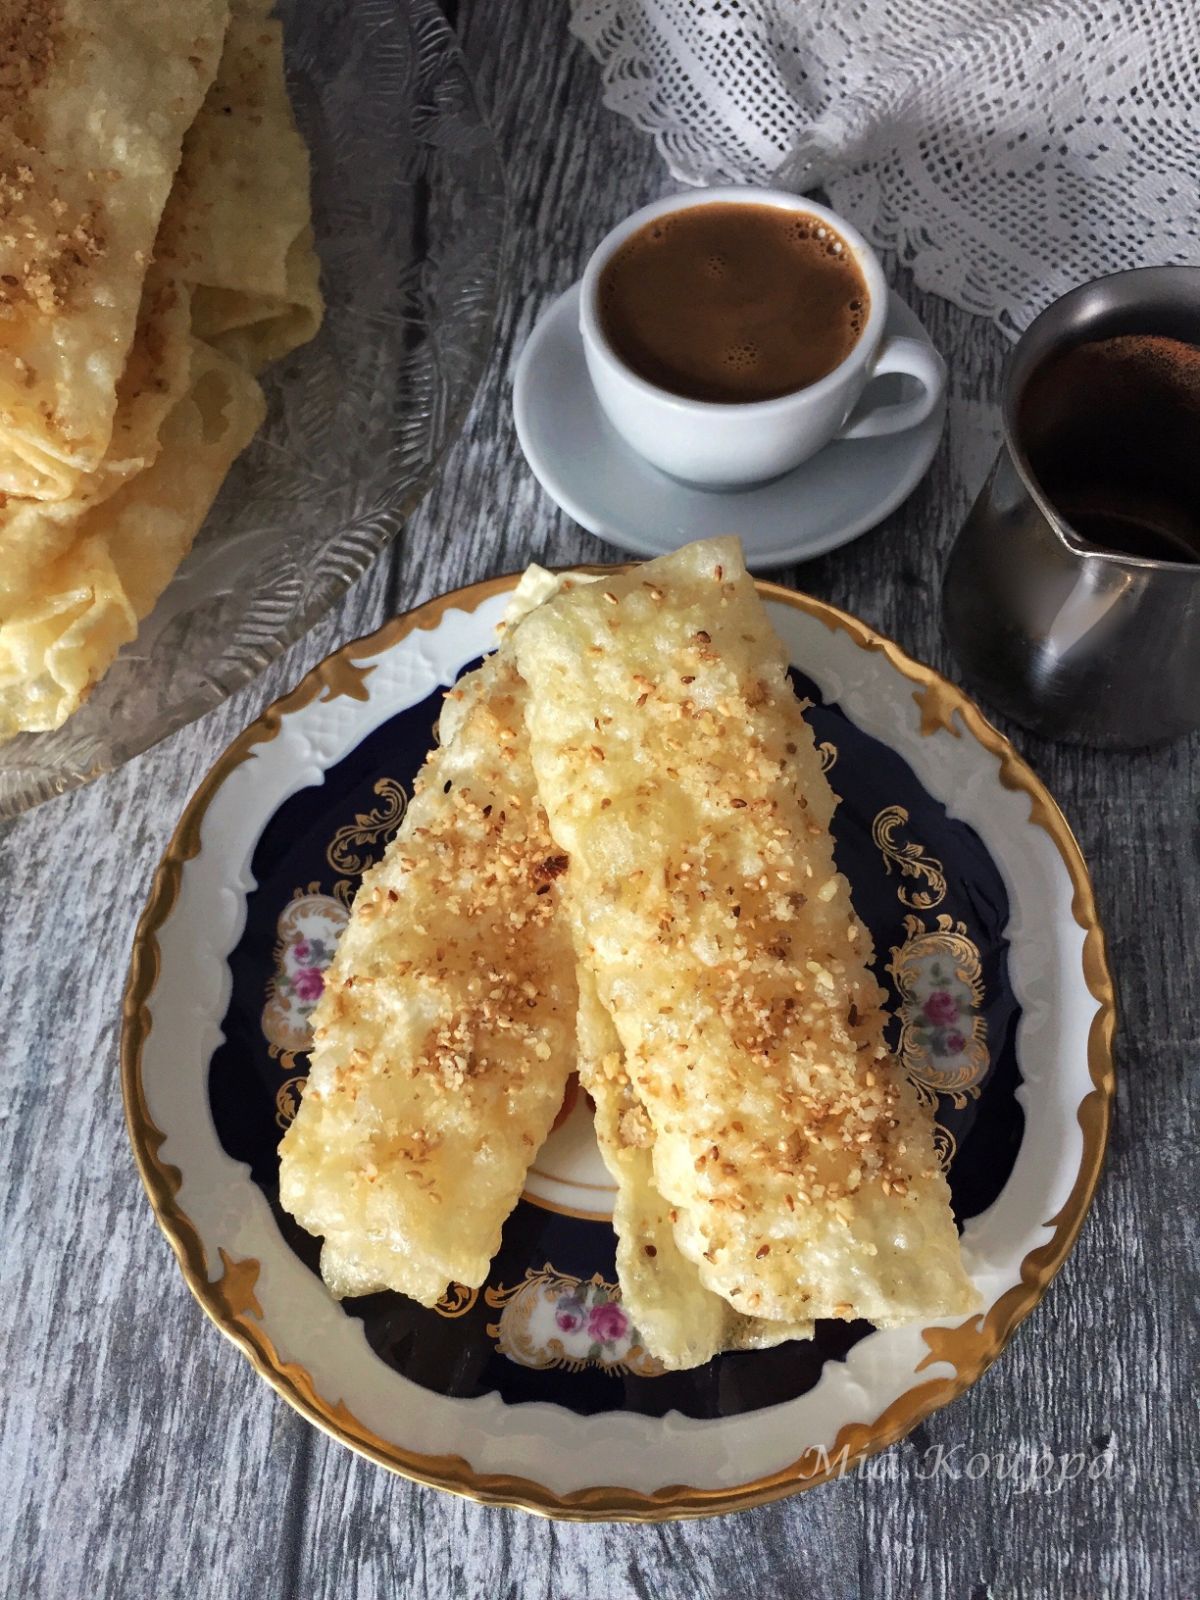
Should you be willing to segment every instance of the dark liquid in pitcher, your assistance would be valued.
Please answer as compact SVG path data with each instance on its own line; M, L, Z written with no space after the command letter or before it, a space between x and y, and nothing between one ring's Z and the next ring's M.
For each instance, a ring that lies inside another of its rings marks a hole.
M1125 335L1083 343L1052 355L1036 369L1021 395L1018 411L1019 435L1035 477L1054 507L1085 543L1122 555L1200 564L1200 346L1157 335Z

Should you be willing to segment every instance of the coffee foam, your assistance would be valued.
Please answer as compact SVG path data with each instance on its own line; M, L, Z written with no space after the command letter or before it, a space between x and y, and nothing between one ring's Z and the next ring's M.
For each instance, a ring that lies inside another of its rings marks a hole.
M645 379L678 394L705 400L744 402L777 397L814 383L844 360L861 334L869 312L869 295L862 271L845 241L821 219L765 205L710 202L658 217L625 242L602 272L599 296L602 326L614 352Z
M1121 375L1127 383L1135 381L1142 385L1149 381L1162 385L1170 390L1176 403L1194 411L1200 411L1200 347L1174 338L1151 334L1129 334L1093 341L1079 348L1091 360Z

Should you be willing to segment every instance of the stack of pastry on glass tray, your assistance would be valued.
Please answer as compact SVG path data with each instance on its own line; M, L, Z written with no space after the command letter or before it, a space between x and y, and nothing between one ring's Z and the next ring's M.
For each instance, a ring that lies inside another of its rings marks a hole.
M0 737L58 727L82 702L154 604L186 554L228 470L265 418L260 368L313 336L323 314L310 218L308 156L292 118L285 85L280 25L268 18L269 0L104 0L63 0L57 5L29 5L4 37L0 82Z

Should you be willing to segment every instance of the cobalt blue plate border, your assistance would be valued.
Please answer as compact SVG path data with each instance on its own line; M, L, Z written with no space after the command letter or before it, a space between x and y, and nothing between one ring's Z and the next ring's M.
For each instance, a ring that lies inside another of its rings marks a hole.
M938 1096L936 1115L954 1144L947 1175L960 1222L988 1208L1011 1173L1023 1130L1015 1039L1020 1011L1007 972L1009 902L1000 872L974 829L948 815L901 756L859 728L795 667L792 677L819 745L832 755L831 780L842 796L833 823L838 864L851 883L857 910L875 939L877 975L898 1011L901 997L889 968L890 951L905 946L912 900L932 899L978 953L983 1002L977 1009L987 1043L987 1059L968 1097ZM315 1274L320 1245L279 1208L277 1147L285 1126L278 1105L282 1077L293 1083L307 1071L307 1052L290 1052L283 1065L263 1030L264 1003L275 979L278 922L297 895L351 896L362 873L378 858L395 827L382 831L355 853L359 868L348 877L332 864L331 840L377 808L380 786L407 791L431 744L443 697L440 690L384 721L313 784L288 797L261 830L250 864L256 886L246 897L246 926L229 960L232 994L209 1070L209 1101L219 1138L230 1157L248 1164L290 1247ZM495 1392L510 1404L548 1400L585 1415L622 1408L659 1417L672 1410L697 1418L735 1415L791 1399L814 1387L827 1360L838 1360L871 1329L868 1323L821 1322L813 1338L764 1351L728 1353L691 1372L648 1376L617 1363L532 1368L510 1359L487 1329L498 1320L485 1292L451 1317L389 1292L344 1301L345 1312L361 1319L373 1350L396 1372L440 1394L469 1397ZM550 1263L563 1277L615 1279L614 1236L606 1223L564 1216L523 1199L508 1221L488 1281L494 1296ZM876 818L898 808L937 880L934 890L911 887L921 878L905 876L876 841ZM893 1019L893 1047L899 1044L899 1024Z

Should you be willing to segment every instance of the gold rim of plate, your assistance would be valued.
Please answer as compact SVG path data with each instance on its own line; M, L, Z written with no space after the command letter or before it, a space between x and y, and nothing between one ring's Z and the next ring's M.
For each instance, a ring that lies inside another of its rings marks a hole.
M422 1455L380 1438L344 1406L324 1399L303 1366L282 1360L264 1326L254 1290L261 1264L220 1252L223 1273L213 1280L198 1229L177 1203L183 1175L157 1154L166 1137L149 1116L141 1075L142 1051L151 1026L149 1003L160 971L159 931L174 910L185 864L199 853L202 822L218 789L257 746L278 736L284 717L321 697L366 699L366 663L417 630L432 631L451 608L469 613L516 583L515 573L469 585L426 602L330 655L246 729L219 758L191 798L158 868L136 932L123 1004L121 1071L126 1120L137 1163L152 1207L197 1301L273 1389L312 1423L363 1456L408 1478L480 1501L566 1519L653 1521L714 1515L759 1506L816 1485L897 1442L921 1421L960 1395L991 1365L1038 1302L1074 1245L1099 1181L1115 1097L1115 996L1090 877L1075 837L1061 811L1032 770L959 688L859 620L826 603L766 581L756 581L763 598L797 608L887 659L915 688L923 735L966 732L999 759L1000 785L1030 796L1030 824L1044 828L1060 853L1073 885L1072 916L1085 933L1082 973L1098 1007L1088 1034L1088 1068L1092 1087L1076 1108L1084 1146L1071 1194L1050 1225L1054 1235L1022 1259L1019 1283L956 1328L923 1330L929 1352L916 1370L946 1361L955 1375L916 1382L870 1422L847 1424L827 1452L811 1448L792 1463L759 1479L713 1490L673 1484L648 1494L611 1484L560 1494L525 1476L478 1472L460 1455Z

